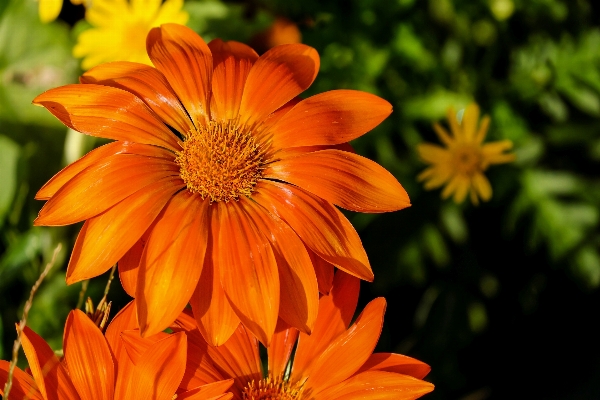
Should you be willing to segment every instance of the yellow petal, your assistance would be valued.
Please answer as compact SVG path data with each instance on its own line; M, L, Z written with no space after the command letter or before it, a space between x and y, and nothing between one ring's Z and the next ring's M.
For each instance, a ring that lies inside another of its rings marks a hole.
M40 20L44 23L52 22L57 18L60 13L62 6L63 0L39 0L39 10Z

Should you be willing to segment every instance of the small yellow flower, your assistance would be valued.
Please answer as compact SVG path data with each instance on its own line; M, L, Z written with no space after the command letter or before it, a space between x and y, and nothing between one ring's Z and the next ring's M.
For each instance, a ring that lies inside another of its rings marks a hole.
M183 0L167 0L163 3L159 0L93 0L86 12L86 20L94 27L81 33L73 50L73 56L80 58L84 57L81 68L87 70L101 63L115 61L130 61L152 65L146 51L146 37L151 28L167 23L185 24L189 17L188 13L182 10Z
M421 143L417 149L422 160L431 165L417 177L419 181L425 181L424 187L428 190L434 189L446 185L441 196L445 199L452 195L455 202L461 204L469 193L473 205L478 205L479 200L488 201L492 196L492 189L490 183L483 173L490 165L511 162L516 158L513 153L503 153L513 147L511 140L505 140L483 144L491 120L486 114L478 126L480 111L477 104L472 103L465 109L461 124L457 118L453 108L449 108L447 116L451 134L436 122L433 126L436 134L446 147L442 147L431 143Z
M60 13L63 4L63 0L39 0L39 4L38 7L40 19L43 23L48 23L53 21L57 18ZM83 0L71 0L71 3L77 5L83 3Z

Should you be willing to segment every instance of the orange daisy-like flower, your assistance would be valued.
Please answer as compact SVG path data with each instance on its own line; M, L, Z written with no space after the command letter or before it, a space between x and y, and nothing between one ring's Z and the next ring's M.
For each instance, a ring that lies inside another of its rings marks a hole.
M14 368L10 396L11 400L111 400L115 399L140 400L156 399L171 400L177 393L177 399L210 400L229 400L232 394L227 392L234 380L210 381L187 390L178 389L186 372L187 336L183 332L170 335L163 333L142 339L135 327L135 308L130 304L119 313L107 328L106 335L81 311L75 310L70 313L65 325L64 336L64 358L60 359L40 336L27 327L21 333L21 342L29 364L30 373ZM9 362L0 360L0 394L4 395L3 390L8 377Z
M462 203L469 193L472 204L477 205L480 199L484 201L490 200L492 196L492 187L483 172L491 165L514 161L515 155L504 152L512 148L511 140L506 140L483 144L491 119L486 115L479 124L480 110L476 103L472 103L465 109L461 124L457 119L453 108L448 109L448 122L450 126L450 133L437 123L433 125L435 132L446 148L430 143L421 143L417 148L421 159L432 165L418 175L418 180L425 181L425 189L430 190L446 185L441 196L445 199L452 196L456 203Z
M231 390L234 399L255 400L275 399L280 400L391 399L415 399L433 390L433 384L421 380L430 370L429 366L418 360L403 355L390 353L373 353L381 332L386 303L383 298L375 299L368 304L353 324L349 327L356 308L360 280L338 270L331 293L320 298L318 316L313 332L310 336L291 328L281 320L268 351L268 373L263 373L257 340L241 325L227 342L219 347L212 347L206 343L196 328L195 320L183 313L177 321L174 331L185 331L188 336L188 367L182 382L182 390L216 380L235 379Z
M46 201L34 225L64 225L86 220L77 239L67 270L68 284L100 275L118 261L121 281L126 291L137 299L139 325L143 335L158 333L171 324L189 302L203 336L214 346L225 342L241 322L265 344L269 344L279 317L304 332L311 332L317 314L319 289L327 293L332 281L334 266L365 280L374 279L362 242L348 220L334 205L360 212L386 212L410 206L408 196L396 179L378 164L353 153L346 143L375 127L392 112L390 104L376 96L353 90L334 90L302 100L295 98L315 80L320 61L315 49L301 44L278 45L260 57L248 46L235 42L213 41L208 45L189 28L169 23L148 33L147 52L156 68L126 61L101 65L84 74L80 84L55 88L37 97L33 102L45 107L69 127L87 134L116 140L93 151L55 175L35 196Z

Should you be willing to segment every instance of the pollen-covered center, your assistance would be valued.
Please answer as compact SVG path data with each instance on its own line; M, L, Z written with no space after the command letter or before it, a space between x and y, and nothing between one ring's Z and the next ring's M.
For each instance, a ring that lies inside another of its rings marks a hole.
M453 151L453 164L457 171L470 176L474 175L475 173L483 170L481 150L476 146L463 145L456 147Z
M253 381L246 386L243 391L243 400L300 400L302 393L302 385L298 384L292 385L288 381L278 378L267 377L267 378L260 380L257 384Z
M233 122L219 122L211 121L207 126L189 132L182 145L183 149L178 153L175 160L180 168L180 175L186 184L189 191L193 193L198 193L204 198L209 198L211 202L226 201L237 199L241 196L250 196L258 180L262 176L263 166L263 152L259 144L248 130L241 128Z

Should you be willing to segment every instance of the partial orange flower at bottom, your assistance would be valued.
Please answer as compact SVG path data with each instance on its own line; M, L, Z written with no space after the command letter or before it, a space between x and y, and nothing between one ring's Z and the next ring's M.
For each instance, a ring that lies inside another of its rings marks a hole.
M15 367L10 394L10 400L38 399L43 400L110 400L114 399L141 400L155 399L160 400L182 399L205 400L226 400L231 398L231 393L226 393L233 381L210 381L186 391L177 390L186 370L187 339L185 333L168 334L162 333L146 338L141 338L137 329L135 310L132 302L118 314L108 327L105 336L87 315L79 310L72 311L66 321L64 335L64 356L61 360L43 339L26 326L21 336L22 345L29 364L28 373ZM9 362L1 360L0 365L0 395L4 395L4 387L8 378Z
M433 127L437 135L446 147L445 148L435 144L427 143L420 144L417 149L422 160L431 165L417 177L419 181L425 181L424 186L428 191L446 185L441 196L445 199L452 196L455 203L462 203L469 193L472 204L477 205L480 199L485 202L492 198L492 188L484 173L490 165L511 162L515 160L515 156L504 152L512 148L511 140L505 140L483 144L491 119L485 115L478 127L480 111L477 104L473 103L466 108L461 122L457 120L456 114L453 108L448 109L447 116L450 129L450 133L436 122Z
M368 304L352 326L348 327L356 309L359 289L359 280L339 270L335 275L333 287L330 293L321 297L319 301L319 311L314 330L310 336L300 332L280 320L276 332L268 349L268 371L264 375L259 352L258 340L241 325L226 343L218 347L208 345L198 330L195 319L184 313L177 319L174 331L185 331L188 336L188 367L182 382L182 389L186 389L215 380L235 379L231 390L234 399L252 400L267 399L289 400L384 399L414 399L432 391L434 387L431 383L422 380L431 369L427 364L407 356L391 353L372 353L380 336L386 304L385 298L377 298Z

